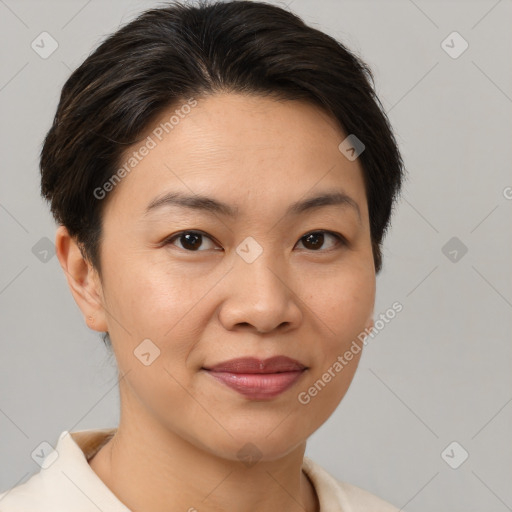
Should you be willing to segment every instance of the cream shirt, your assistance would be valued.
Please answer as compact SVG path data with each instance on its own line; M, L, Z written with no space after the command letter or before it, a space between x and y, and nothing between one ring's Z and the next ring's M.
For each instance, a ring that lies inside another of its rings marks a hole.
M95 454L117 431L113 429L92 429L73 432L63 431L59 437L55 450L47 450L46 456L41 463L41 470L22 484L0 493L0 512L131 512L103 482L87 463ZM357 487L336 480L323 468L305 456L302 469L312 483L319 498L320 512L399 512L398 509L373 495Z

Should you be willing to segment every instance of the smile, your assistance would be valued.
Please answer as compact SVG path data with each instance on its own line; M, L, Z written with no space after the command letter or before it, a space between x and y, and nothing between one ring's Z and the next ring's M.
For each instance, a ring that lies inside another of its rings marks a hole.
M221 372L206 370L213 378L249 398L254 399L269 399L279 395L294 385L302 375L306 369L276 373L239 373Z

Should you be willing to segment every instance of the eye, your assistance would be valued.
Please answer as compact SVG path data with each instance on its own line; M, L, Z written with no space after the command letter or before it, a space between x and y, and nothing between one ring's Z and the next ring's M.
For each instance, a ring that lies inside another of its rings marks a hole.
M204 239L206 239L213 243L213 241L210 237L203 233L198 231L183 231L172 236L165 240L164 244L173 244L174 240L178 239L181 244L181 248L186 250L190 252L202 252L197 250L202 244Z
M335 248L341 245L346 245L345 239L339 234L327 231L316 231L306 234L298 241L303 243L306 248L317 252L324 243L326 235L331 238L335 240L335 243L331 245L331 249Z
M210 249L215 249L216 245L211 238L203 232L190 230L177 233L171 236L164 241L165 245L175 245L174 241L179 241L181 248L189 252L201 252ZM299 243L302 242L305 248L312 251L323 252L318 250L324 245L326 236L334 240L330 248L323 250L329 250L341 245L346 245L346 240L339 234L322 230L309 233L300 238ZM199 250L205 240L210 241L210 246Z

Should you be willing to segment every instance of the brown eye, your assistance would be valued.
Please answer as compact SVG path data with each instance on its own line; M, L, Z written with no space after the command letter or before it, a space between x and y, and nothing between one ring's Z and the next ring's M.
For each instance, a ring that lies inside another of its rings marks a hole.
M305 234L300 240L303 244L308 250L318 251L324 244L326 237L330 237L336 241L330 248L334 248L338 245L345 245L344 239L340 235L326 231L318 231Z
M209 248L198 250L203 245L204 239L209 240L214 245L210 237L202 233L194 231L184 231L174 235L165 241L166 244L173 244L175 240L179 240L181 247L178 247L191 252L200 252Z

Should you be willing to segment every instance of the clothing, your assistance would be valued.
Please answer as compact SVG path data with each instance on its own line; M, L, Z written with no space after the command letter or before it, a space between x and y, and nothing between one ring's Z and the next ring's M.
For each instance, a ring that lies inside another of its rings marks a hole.
M92 429L73 432L63 431L59 437L53 453L49 447L41 453L46 453L46 457L41 464L41 470L22 484L0 493L0 512L99 512L131 512L103 482L90 466L88 462L115 433L117 429L112 429ZM312 483L319 498L320 512L399 512L396 508L360 488L336 480L325 470L305 455L302 469Z

